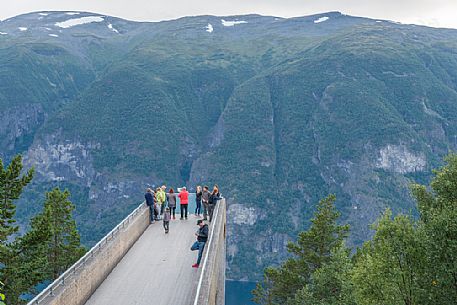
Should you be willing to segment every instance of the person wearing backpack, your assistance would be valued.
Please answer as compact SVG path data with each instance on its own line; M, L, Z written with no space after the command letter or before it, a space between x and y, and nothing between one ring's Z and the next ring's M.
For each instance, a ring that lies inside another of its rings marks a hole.
M183 187L182 187L180 192L178 195L178 196L180 200L180 209L181 215L180 219L183 220L183 215L187 220L188 206L188 198L189 194L187 191L185 186Z

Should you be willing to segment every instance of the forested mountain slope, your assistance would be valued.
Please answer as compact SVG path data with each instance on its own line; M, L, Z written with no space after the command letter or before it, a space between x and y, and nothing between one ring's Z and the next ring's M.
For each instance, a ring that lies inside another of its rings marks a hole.
M40 12L20 16L0 22L0 156L8 160L16 153L24 154L27 166L35 166L38 175L19 204L18 215L23 226L39 208L43 192L55 185L69 188L76 206L78 224L85 244L92 245L140 202L146 185L194 186L203 183L218 183L228 200L228 278L254 279L262 273L262 267L284 258L286 241L305 228L318 200L330 193L337 194L337 205L352 228L352 244L359 244L370 235L369 226L387 206L397 211L409 211L413 206L408 189L410 181L427 181L431 171L448 151L456 149L457 124L457 31L422 27L348 16L336 12L290 19L254 15L225 17L201 16L154 23L139 23L96 14L79 12Z

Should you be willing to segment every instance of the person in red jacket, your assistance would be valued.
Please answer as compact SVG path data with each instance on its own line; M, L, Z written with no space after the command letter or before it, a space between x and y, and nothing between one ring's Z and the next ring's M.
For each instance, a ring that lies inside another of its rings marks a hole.
M182 187L182 188L178 196L180 200L180 208L181 216L180 218L182 221L183 217L184 216L186 220L187 219L188 207L188 198L189 194L186 189L186 187Z

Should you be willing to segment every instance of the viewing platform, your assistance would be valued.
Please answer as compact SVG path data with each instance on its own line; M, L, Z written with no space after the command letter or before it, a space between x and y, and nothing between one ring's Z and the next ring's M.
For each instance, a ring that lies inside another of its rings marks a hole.
M186 219L180 220L179 207L177 209L176 219L170 221L170 230L168 234L164 233L162 220L149 225L149 208L143 203L136 209L77 262L29 303L29 305L111 305L115 304L132 305L163 305L167 304L180 305L201 305L212 304L223 305L225 297L225 243L226 203L224 198L217 203L213 221L209 225L209 237L204 249L202 260L199 268L191 268L197 259L198 251L189 250L196 239L195 233L198 229L197 222L199 218L192 214Z

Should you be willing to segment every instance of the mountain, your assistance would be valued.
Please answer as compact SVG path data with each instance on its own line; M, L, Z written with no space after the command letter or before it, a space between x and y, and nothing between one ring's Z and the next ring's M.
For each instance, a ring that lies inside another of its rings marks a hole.
M411 181L428 182L431 169L439 165L443 155L457 147L457 30L431 28L349 16L336 12L289 19L255 15L215 17L200 16L153 23L134 22L88 12L36 12L0 21L0 128L1 158L8 160L15 154L23 153L27 167L35 166L37 176L18 204L18 217L23 227L40 208L44 192L55 185L68 188L77 207L76 219L85 244L93 245L142 200L146 185L191 186L218 183L228 202L227 276L232 279L255 280L262 274L262 268L286 257L286 242L306 228L318 200L334 192L343 221L351 224L351 246L359 245L370 236L369 226L385 208L416 213L407 187Z

